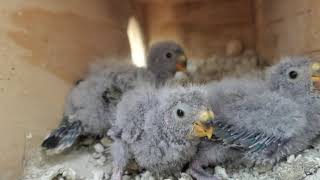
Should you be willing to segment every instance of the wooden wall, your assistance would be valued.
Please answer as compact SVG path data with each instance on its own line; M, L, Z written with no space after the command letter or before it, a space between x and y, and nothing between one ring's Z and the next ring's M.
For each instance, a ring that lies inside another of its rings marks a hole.
M260 55L268 59L273 59L284 55L299 54L320 55L320 2L316 0L166 0L90 0L11 0L0 1L0 138L1 142L0 147L0 179L15 179L21 169L22 156L24 149L25 135L30 132L41 138L59 122L63 109L64 99L72 85L73 81L83 76L89 63L97 58L102 56L125 57L130 56L130 50L126 33L128 18L133 15L137 17L145 33L145 41L148 46L157 40L172 39L182 44L185 48L188 56L192 58L206 58L214 54L224 54L226 43L231 40L238 39L242 41L246 49L257 49Z
M276 60L279 56L294 55L301 55L301 54L314 56L318 57L320 53L320 1L316 0L255 0L257 32L257 49L260 55L267 58Z
M0 122L0 179L7 180L16 179L21 171L26 135L30 133L40 141L50 130L56 126L61 119L65 97L75 80L82 77L87 68L88 63L99 57L105 56L128 57L130 52L126 31L128 18L132 13L130 1L106 0L25 0L2 0L0 4Z
M224 49L227 42L234 39L238 39L242 41L247 49L252 49L255 47L254 18L253 4L252 0L202 0L198 1L192 0L181 0L165 1L155 0L151 1L139 0L142 5L145 15L145 31L149 44L155 41L165 39L173 39L183 44L187 51L189 56L196 58L205 58L216 53L224 53Z

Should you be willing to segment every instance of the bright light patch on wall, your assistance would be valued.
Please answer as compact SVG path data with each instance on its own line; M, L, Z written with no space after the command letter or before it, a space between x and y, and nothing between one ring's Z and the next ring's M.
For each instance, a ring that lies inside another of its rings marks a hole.
M127 33L130 45L131 51L131 56L133 64L139 67L144 67L146 66L145 53L145 48L143 39L143 35L139 24L135 17L130 17L127 30Z

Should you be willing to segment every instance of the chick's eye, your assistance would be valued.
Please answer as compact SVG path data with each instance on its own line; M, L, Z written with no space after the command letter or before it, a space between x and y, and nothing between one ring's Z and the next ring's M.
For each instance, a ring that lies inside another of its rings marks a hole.
M298 77L298 73L295 71L290 71L289 73L289 77L292 79L296 79Z
M171 52L167 52L166 55L167 58L171 58L172 57L172 53Z
M176 112L177 116L181 118L184 117L184 111L180 109L179 108Z

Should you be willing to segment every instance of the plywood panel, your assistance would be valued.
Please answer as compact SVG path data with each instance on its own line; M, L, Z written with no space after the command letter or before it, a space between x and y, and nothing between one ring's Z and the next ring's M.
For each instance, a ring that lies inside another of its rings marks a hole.
M255 39L252 0L230 0L226 1L216 0L202 0L200 1L186 1L182 3L175 2L171 3L161 3L158 1L155 3L148 3L146 12L148 31L147 31L150 43L162 39L173 39L183 44L191 57L200 58L204 58L216 53L224 53L224 49L226 42L232 39L238 39L242 40L247 48L254 48L255 45L254 40Z
M257 48L260 54L269 59L276 59L281 56L303 54L310 55L320 51L320 38L319 34L320 30L320 24L319 20L320 16L319 12L320 10L320 2L316 0L306 0L302 1L298 0L256 0L257 23Z
M38 137L44 137L61 119L63 109L64 99L74 81L83 76L86 71L88 63L101 56L112 56L127 57L129 53L129 46L126 34L127 19L131 14L131 6L128 1L98 0L89 1L85 0L41 0L11 0L9 1L0 1L0 118L0 154L0 179L10 180L17 179L21 170L26 134L30 133Z

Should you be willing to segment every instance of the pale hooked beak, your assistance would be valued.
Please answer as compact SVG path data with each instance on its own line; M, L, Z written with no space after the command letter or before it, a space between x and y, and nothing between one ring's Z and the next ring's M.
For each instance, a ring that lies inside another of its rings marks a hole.
M177 57L176 66L176 71L180 71L185 72L187 69L187 58L185 54L182 54Z
M207 110L205 111L201 111L199 114L199 118L194 123L193 121L192 135L196 137L206 137L209 139L211 139L213 135L214 131L214 130L213 126L209 124L210 121L214 119L214 114L211 110Z
M320 63L318 62L313 62L311 65L311 80L312 90L315 91L320 91Z

